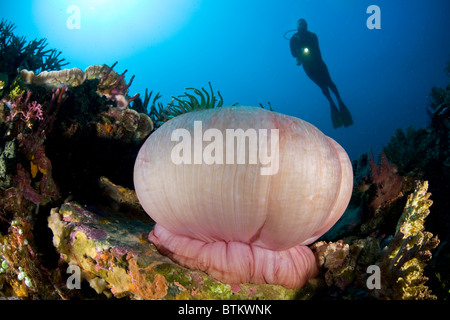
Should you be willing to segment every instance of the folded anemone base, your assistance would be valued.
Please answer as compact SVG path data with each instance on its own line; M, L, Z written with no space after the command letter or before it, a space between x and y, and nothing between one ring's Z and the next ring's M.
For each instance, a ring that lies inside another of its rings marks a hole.
M255 245L234 241L227 242L223 241L207 242L173 233L157 224L149 235L149 240L155 244L159 251L184 267L201 270L221 282L231 284L251 283L258 284L278 284L291 289L302 287L309 279L318 275L318 270L313 252L306 245L298 245L286 250L275 251Z

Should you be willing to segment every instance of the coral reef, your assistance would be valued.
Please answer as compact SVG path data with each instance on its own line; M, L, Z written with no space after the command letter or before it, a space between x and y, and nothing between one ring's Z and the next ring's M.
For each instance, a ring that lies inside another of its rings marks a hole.
M153 123L148 116L129 109L127 104L135 98L127 96L129 85L124 81L125 72L120 75L109 66L91 66L84 73L73 69L38 73L22 69L16 79L15 98L11 98L12 91L6 93L0 104L0 256L2 267L0 278L2 295L29 299L50 298L66 298L58 288L63 271L53 262L48 262L49 257L55 257L55 252L48 248L48 235L46 217L51 207L60 205L63 199L69 196L77 196L81 199L96 199L105 189L105 184L98 186L98 179L103 169L113 177L120 177L132 186L132 178L122 174L122 167L131 167L140 144L153 130ZM86 156L87 145L93 150ZM36 232L40 232L39 237L34 237Z
M432 256L430 250L436 248L439 243L438 238L433 236L430 232L424 231L424 222L429 213L429 208L432 203L427 192L428 182L418 181L415 189L409 196L406 204L398 221L395 234L387 239L371 236L364 238L351 237L333 242L320 241L314 244L311 248L315 253L317 261L326 283L333 295L347 295L352 294L353 299L358 298L367 298L369 295L378 299L409 300L436 299L436 297L425 284L428 280L424 273L426 262L430 260ZM368 274L371 266L379 267L379 274L380 284L379 288L369 288L368 282Z
M114 70L116 65L94 65L83 71L77 68L60 70L66 64L59 51L47 49L46 39L29 41L14 34L15 25L2 19L0 28L0 299L311 299L450 299L450 273L448 266L450 251L448 182L450 177L449 108L450 86L431 89L428 110L430 125L425 128L398 129L376 163L371 153L362 155L353 165L355 175L353 195L349 207L336 225L312 246L321 273L298 291L277 285L229 285L220 283L201 271L185 269L160 254L146 238L154 223L143 211L133 190L132 170L137 153L146 137L168 120L185 112L223 106L223 100L219 91L216 98L210 83L209 90L188 88L184 95L175 97L165 106L159 102L161 95L146 91L142 101L139 95L129 96L132 79L125 81L126 71L119 73ZM72 288L71 272L79 267L81 280L80 288ZM376 273L378 267L380 287L368 286ZM444 71L450 76L450 62Z
M47 44L46 39L35 40L27 42L26 37L20 37L14 34L16 26L12 23L2 19L0 22L0 98L11 90L17 76L18 70L25 69L31 70L35 72L39 72L47 70L59 70L64 66L68 64L63 58L60 58L61 52L54 49L47 49Z
M433 284L434 276L431 270L435 269L436 257L431 261L431 252L439 243L438 238L428 231L424 231L425 219L429 220L430 207L432 203L429 199L431 194L427 193L428 181L420 181L425 176L419 167L405 175L404 168L399 169L400 164L393 164L388 159L389 150L387 154L381 153L379 163L375 163L371 153L361 155L359 159L353 162L355 185L351 203L341 219L321 240L312 246L326 284L329 289L327 295L356 299L366 299L370 297L380 299L435 299L437 295L431 292L440 288ZM379 269L380 285L378 289L369 290L367 283L371 266ZM405 135L404 150L397 150L398 153L406 154L412 149ZM433 285L432 291L428 285Z
M362 298L374 297L378 299L449 299L448 285L450 277L448 262L450 257L449 240L450 221L447 214L450 204L448 200L449 162L449 117L450 85L445 88L433 88L430 94L430 104L427 110L431 120L430 127L415 129L410 127L405 130L398 129L380 155L380 162L376 165L371 153L362 155L353 163L355 186L350 205L339 222L313 247L329 289L328 294L341 297ZM359 245L369 239L371 243L370 265L379 266L381 283L378 289L369 290L366 281L368 277L366 263L361 263ZM444 71L450 76L450 62ZM431 196L434 201L430 214Z
M406 177L425 180L429 182L429 190L432 195L433 203L432 212L427 219L427 229L434 234L439 235L441 243L433 259L430 263L434 274L430 274L430 281L433 285L433 291L438 291L438 295L450 298L450 293L442 287L450 281L450 271L447 264L450 259L450 220L447 210L450 206L448 181L450 177L450 83L444 88L434 87L429 94L430 101L427 111L430 118L430 123L428 127L415 129L411 127L405 130L399 129L384 149L387 159L398 167L399 173ZM450 79L450 60L444 70L446 74Z
M366 237L373 235L374 232L380 235L394 233L395 225L406 202L406 196L412 189L414 185L414 178L401 176L398 171L397 167L388 161L384 153L380 153L380 159L378 164L374 161L372 153L362 154L359 159L353 161L354 183L354 190L350 204L343 216L337 223L321 240L332 241L350 236Z

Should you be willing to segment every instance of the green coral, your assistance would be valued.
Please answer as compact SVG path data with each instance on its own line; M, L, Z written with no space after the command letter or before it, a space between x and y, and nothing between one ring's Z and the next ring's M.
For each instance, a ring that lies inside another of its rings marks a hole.
M25 94L26 90L23 85L21 79L20 81L20 77L16 77L14 81L11 85L9 91L9 96L10 100L14 100L18 99L21 96Z

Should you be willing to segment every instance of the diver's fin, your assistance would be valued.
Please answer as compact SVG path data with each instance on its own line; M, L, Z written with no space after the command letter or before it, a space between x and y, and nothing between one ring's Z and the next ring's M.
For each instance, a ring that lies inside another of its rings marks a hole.
M342 120L345 127L349 127L350 126L354 123L350 112L343 102L339 102L340 111L340 115Z
M330 103L331 111L331 117L333 126L335 129L341 127L343 124L343 119L342 121L341 115L335 104L333 102L331 105Z

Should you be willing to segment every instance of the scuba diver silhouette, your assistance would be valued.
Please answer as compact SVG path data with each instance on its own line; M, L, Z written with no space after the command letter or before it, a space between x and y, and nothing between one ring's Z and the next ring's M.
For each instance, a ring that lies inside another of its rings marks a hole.
M297 65L302 65L305 72L310 79L319 86L330 104L331 110L331 116L333 127L338 128L343 125L347 127L353 124L352 116L342 100L336 86L331 79L328 69L322 58L319 46L317 35L307 30L307 23L305 19L299 19L297 25L297 31L290 40L291 55L297 59ZM337 99L339 106L339 111L330 95L329 89L333 92Z

